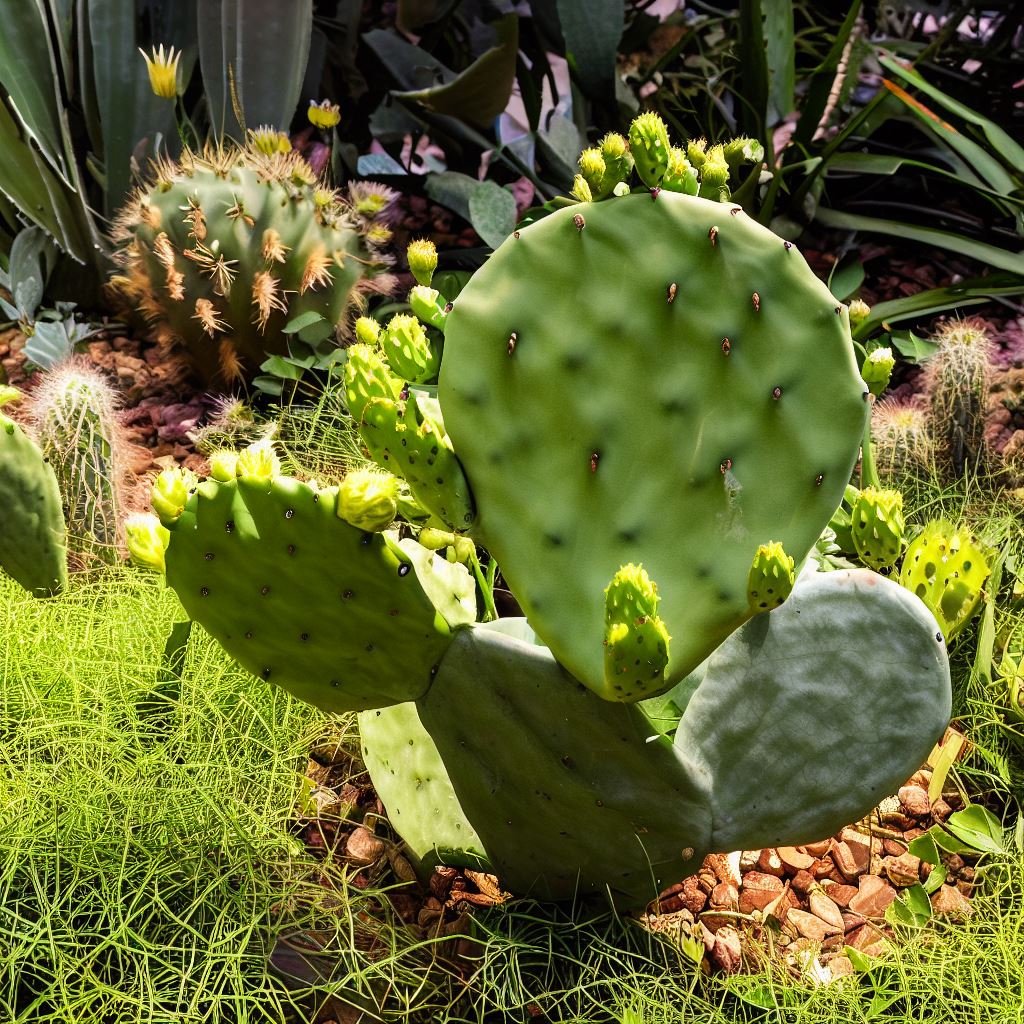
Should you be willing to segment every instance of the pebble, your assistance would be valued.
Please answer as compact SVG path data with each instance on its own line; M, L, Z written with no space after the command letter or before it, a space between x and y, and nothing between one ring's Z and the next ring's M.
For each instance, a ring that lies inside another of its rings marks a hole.
M362 865L368 865L376 862L385 852L385 843L364 827L360 826L349 835L346 845L346 855L356 863Z
M931 805L926 789L914 785L909 785L901 788L898 792L898 798L908 814L915 817L925 817L930 813Z
M881 917L889 905L896 897L895 889L880 877L873 875L865 875L860 878L857 895L852 898L849 903L849 910L865 917Z

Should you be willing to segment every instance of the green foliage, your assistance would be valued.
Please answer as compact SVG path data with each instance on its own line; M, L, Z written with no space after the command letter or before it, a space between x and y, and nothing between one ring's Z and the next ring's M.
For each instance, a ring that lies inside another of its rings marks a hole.
M391 236L385 222L392 191L365 183L351 186L344 197L319 183L308 164L295 153L265 155L256 147L208 149L201 155L186 152L179 164L160 163L153 183L139 191L118 217L117 235L122 273L114 280L124 301L156 323L166 343L182 347L203 378L229 381L247 376L263 363L266 355L288 353L285 324L304 314L317 314L334 334L348 328L348 319L368 291L387 290L391 279L381 272L388 262L381 250ZM322 344L334 349L334 338L323 337Z

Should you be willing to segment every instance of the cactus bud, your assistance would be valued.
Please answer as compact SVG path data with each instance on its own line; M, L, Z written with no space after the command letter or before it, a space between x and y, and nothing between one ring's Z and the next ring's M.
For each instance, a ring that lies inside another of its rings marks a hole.
M856 329L862 323L867 319L870 314L870 307L867 303L860 299L855 299L850 302L848 311L849 321L852 329Z
M10 385L2 384L0 387L0 407L7 404L20 400L23 396L21 391L17 388Z
M979 605L985 582L992 571L988 555L965 528L956 529L946 521L930 521L908 547L900 573L900 583L919 597L934 615L945 638L949 640L967 624Z
M137 513L127 517L124 523L125 538L132 562L138 567L151 569L163 573L165 569L165 553L171 534L161 523L158 517L151 513Z
M446 303L438 291L432 288L421 285L415 285L410 291L408 299L413 314L437 329L443 330L447 317L445 310Z
M369 532L381 532L393 522L398 513L398 499L399 483L396 477L388 473L366 469L349 472L339 486L337 512L338 516L354 527Z
M851 534L858 557L867 565L876 570L893 565L899 557L903 547L905 528L903 509L903 496L899 491L867 487L860 491L851 510Z
M795 566L794 559L786 553L781 543L770 542L758 547L748 577L748 595L751 608L756 612L767 610L779 606L791 593L795 580Z
M764 149L760 142L745 136L741 136L730 140L723 145L724 157L731 170L735 171L744 163L760 164L764 158Z
M571 193L579 202L591 202L594 198L590 187L585 178L581 175L576 175L572 186Z
M356 320L355 327L355 332L358 342L371 347L378 345L381 328L379 323L374 318L366 316L361 316Z
M422 239L410 242L407 248L407 258L410 270L419 284L427 287L431 285L433 275L437 267L438 261L435 244L429 240Z
M868 353L862 365L861 374L871 393L877 397L884 392L890 381L895 362L891 348L878 347Z
M424 526L417 538L420 544L428 549L437 551L446 548L446 557L451 561L466 564L475 552L475 545L470 538L455 533Z
M686 155L689 162L695 169L700 170L706 159L707 141L702 138L689 140L686 145Z
M211 478L219 482L227 482L234 479L237 475L237 468L239 457L237 452L229 450L219 450L210 454L209 459Z
M630 194L631 190L628 182L622 181L615 185L612 191L612 194L617 197L624 196Z
M664 624L657 614L658 602L657 587L641 566L631 563L620 568L605 591L604 688L600 695L606 699L622 701L640 700L663 689L670 637Z
M693 196L698 193L698 182L696 173L688 161L684 150L678 147L672 147L670 151L668 168L662 183L662 187L669 191L678 192Z
M581 174L594 195L600 195L607 170L607 166L600 150L595 148L589 148L582 151L578 161Z
M183 512L191 492L196 485L196 477L190 470L178 468L170 468L161 472L153 485L151 496L152 507L164 526L171 526L178 520Z
M632 171L634 163L627 141L623 136L617 133L610 132L599 143L600 152L605 164L605 173L602 179L601 188L605 194L609 190L614 191L621 184L626 183Z
M730 170L724 154L723 145L716 145L707 150L704 161L700 168L700 186L698 195L703 198L724 202L728 201L731 195L728 185Z
M396 314L389 322L381 337L382 346L389 364L399 376L409 383L424 383L436 377L440 364L440 353L431 344L421 323L417 317L405 314Z
M280 462L271 440L263 439L248 446L239 453L236 466L236 473L239 478L255 481L270 481L280 475Z
M401 383L393 377L388 366L377 351L365 344L355 344L348 349L344 372L346 391L346 399L350 413L360 423L367 404L371 399L380 398L395 401L401 389Z
M634 118L629 131L629 144L638 174L645 184L651 188L659 187L668 167L670 147L666 125L660 116L653 112L646 112Z

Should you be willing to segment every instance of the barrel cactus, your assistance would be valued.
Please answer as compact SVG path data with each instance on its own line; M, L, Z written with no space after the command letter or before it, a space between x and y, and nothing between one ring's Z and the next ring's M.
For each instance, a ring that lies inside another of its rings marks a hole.
M182 349L203 379L227 381L252 374L268 355L287 352L287 337L281 328L303 313L317 313L339 332L345 332L368 292L389 290L392 282L385 249L391 235L387 220L393 193L385 187L357 181L343 193L325 186L296 152L264 152L254 144L247 147L208 148L201 154L186 152L179 162L157 162L153 181L134 195L117 218L114 234L121 269L111 284L125 305L142 313L156 326L159 339Z
M810 842L861 816L917 769L949 719L950 691L945 645L931 613L910 591L867 570L796 573L844 494L868 414L868 389L859 374L846 314L795 249L732 205L644 183L631 190L626 170L604 199L565 206L508 237L445 311L438 385L405 379L373 332L351 350L344 387L368 451L385 469L402 478L430 517L426 530L470 537L494 556L527 617L477 622L469 572L418 541L359 518L358 485L348 495L272 473L164 485L159 497L169 535L165 572L186 608L251 672L328 710L358 710L365 760L394 827L424 870L439 862L486 867L516 891L551 899L606 893L622 905L639 905L698 865L706 852ZM643 175L659 174L658 146L663 132L648 117L629 138ZM873 743L849 746L848 736L868 733ZM417 377L430 360L401 363Z

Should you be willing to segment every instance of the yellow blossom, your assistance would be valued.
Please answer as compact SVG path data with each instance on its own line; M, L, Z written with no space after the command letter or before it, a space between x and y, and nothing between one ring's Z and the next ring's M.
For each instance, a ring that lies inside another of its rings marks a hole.
M178 94L178 78L179 62L181 54L171 47L165 52L163 44L158 47L154 47L150 56L140 49L142 55L146 62L151 88L155 95L162 98L174 100Z
M340 107L336 104L332 104L327 98L319 103L311 102L307 114L309 121L317 128L325 130L335 127L340 122Z

